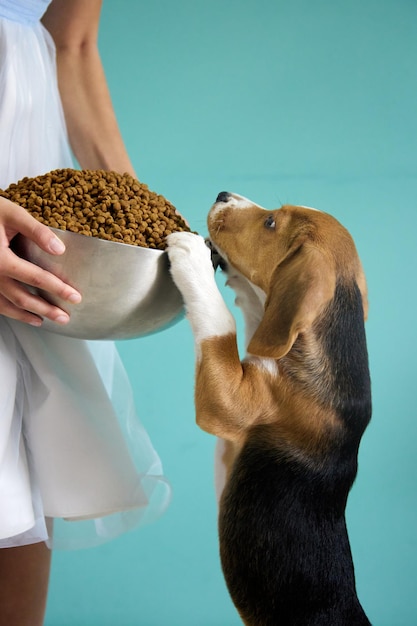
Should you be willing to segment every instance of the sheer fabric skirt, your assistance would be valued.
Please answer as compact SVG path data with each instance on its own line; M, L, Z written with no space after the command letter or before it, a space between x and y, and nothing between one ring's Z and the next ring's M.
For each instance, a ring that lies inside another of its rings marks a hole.
M170 487L164 476L160 460L136 414L131 387L113 342L87 342L52 334L0 316L0 547L20 545L46 540L51 547L74 548L96 545L140 524L154 520L166 510L170 497ZM62 167L73 167L57 86L53 43L48 33L39 23L29 26L0 19L0 187L4 188L26 176L35 176Z

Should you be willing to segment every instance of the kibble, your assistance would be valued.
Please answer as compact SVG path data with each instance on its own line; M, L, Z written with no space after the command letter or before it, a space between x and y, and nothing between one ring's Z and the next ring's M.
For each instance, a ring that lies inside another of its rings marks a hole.
M166 237L173 232L190 231L188 225L172 204L161 195L149 190L148 186L140 182L127 173L119 174L113 171L97 170L79 170L66 168L57 170L32 178L27 177L9 186L5 191L0 190L0 195L23 207L35 218L48 226L81 234L138 246L164 250L166 246Z

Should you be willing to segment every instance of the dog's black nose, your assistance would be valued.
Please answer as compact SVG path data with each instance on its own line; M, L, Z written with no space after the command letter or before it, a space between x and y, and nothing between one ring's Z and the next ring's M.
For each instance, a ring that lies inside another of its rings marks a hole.
M216 199L216 203L221 202L223 202L224 203L228 201L230 197L230 193L225 191L223 191L219 193Z

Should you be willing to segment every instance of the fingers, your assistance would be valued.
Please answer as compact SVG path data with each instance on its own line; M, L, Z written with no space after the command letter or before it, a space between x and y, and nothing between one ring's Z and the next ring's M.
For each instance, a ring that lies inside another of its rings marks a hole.
M27 286L35 287L49 294L51 299L58 298L73 304L81 302L81 296L77 290L49 272L17 256L10 248L10 242L19 233L32 241L48 254L61 255L65 250L65 246L49 227L39 222L23 208L0 196L0 314L37 326L41 325L44 317L60 324L66 324L69 320L69 316L66 311L48 302L40 296L32 293Z
M33 264L18 257L8 248L1 248L0 253L0 313L19 320L38 326L42 323L42 318L46 317L60 324L66 324L69 320L68 312L48 302L39 296L32 293L28 290L27 285L35 287L72 304L82 301L79 292L54 275Z
M51 305L47 305L46 301L36 297L30 298L30 293L22 287L22 293L15 292L15 298L17 305L0 294L0 314L4 315L10 318L38 327L42 325L43 319L47 317L58 324L65 325L70 320L69 316L66 312ZM37 309L44 312L37 315L29 310L25 310L23 302L29 308Z
M8 242L2 242L5 244L11 241L11 240L18 232L27 237L45 251L52 254L62 254L65 250L65 245L53 232L49 227L38 221L32 216L22 207L11 202L1 197L1 216Z

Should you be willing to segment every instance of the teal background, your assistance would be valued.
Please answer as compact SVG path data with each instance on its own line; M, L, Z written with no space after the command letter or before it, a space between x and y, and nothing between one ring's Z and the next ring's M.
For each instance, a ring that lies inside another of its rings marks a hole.
M416 0L208 0L155 0L151 1L104 0L99 43L119 122L139 178L174 203L195 229L205 235L205 217L219 190L236 191L271 209L283 203L300 203L332 213L352 232L365 268L370 291L370 311L367 329L373 387L374 416L361 444L358 477L350 496L347 513L359 594L372 623L381 626L417 625L416 388L416 308L417 92L416 88L417 32ZM195 427L193 405L194 346L186 320L152 337L119 343L121 354L131 377L140 416L160 454L173 488L173 501L163 519L101 547L79 552L54 554L47 626L233 626L241 624L226 592L219 566L212 470L214 439ZM220 274L217 280L241 326L239 314Z

